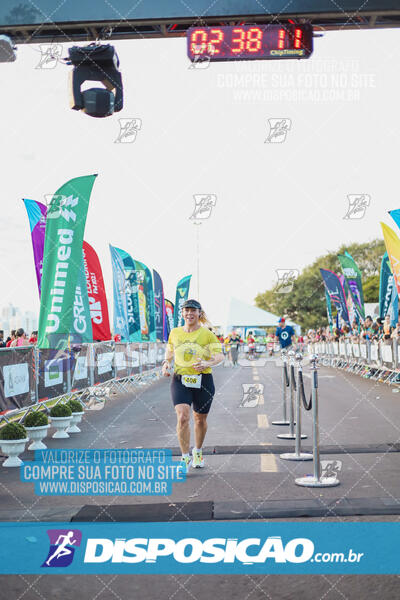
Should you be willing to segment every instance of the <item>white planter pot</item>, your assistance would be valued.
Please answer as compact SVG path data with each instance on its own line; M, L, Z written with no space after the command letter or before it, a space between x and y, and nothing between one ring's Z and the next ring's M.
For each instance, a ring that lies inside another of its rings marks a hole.
M76 425L81 422L84 411L80 411L82 412L73 412L72 415L72 419L70 427L67 429L67 433L77 433L81 432L80 428Z
M29 439L32 443L26 448L31 451L47 449L47 446L41 441L46 437L48 429L49 429L50 425L49 424L45 425L32 427L25 427L28 434Z
M67 417L54 417L50 416L51 425L57 430L52 437L54 439L64 439L69 437L67 430L71 423L72 415Z
M27 437L23 439L13 440L0 440L1 449L3 453L9 457L3 462L3 467L18 467L23 464L22 460L18 458L18 455L22 453L25 449L25 444L29 441Z

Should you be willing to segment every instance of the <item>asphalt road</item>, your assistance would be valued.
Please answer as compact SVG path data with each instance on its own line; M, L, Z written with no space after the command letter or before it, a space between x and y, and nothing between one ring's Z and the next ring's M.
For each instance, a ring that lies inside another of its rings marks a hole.
M99 519L99 505L104 506L100 520L162 520L171 518L171 505L180 507L172 518L190 519L194 509L199 506L200 519L269 519L397 521L400 513L400 480L398 476L400 455L400 394L394 393L392 387L328 368L319 368L319 405L321 457L324 469L337 474L341 485L330 488L306 488L295 485L294 478L312 473L312 462L295 462L280 459L280 453L294 450L294 441L276 438L288 428L271 425L272 421L282 418L281 367L275 359L261 359L237 368L220 366L214 370L216 393L211 412L205 447L206 468L191 471L185 482L175 483L171 497L39 497L34 495L32 484L20 482L18 469L0 469L0 519L4 521L55 521ZM400 596L398 576L219 576L215 575L199 576L47 576L0 576L0 596L27 599L46 598L127 598L205 599L218 589L219 598L322 599L396 598ZM171 448L178 457L174 412L169 394L169 381L164 379L128 394L113 396L103 410L87 412L81 426L82 432L62 441L47 439L48 448ZM302 412L302 430L308 437L302 443L304 451L311 450L311 413ZM253 385L259 386L256 401L249 401L246 391ZM304 366L307 396L310 388L309 366ZM21 458L33 458L27 451ZM208 508L203 515L201 507L206 504Z

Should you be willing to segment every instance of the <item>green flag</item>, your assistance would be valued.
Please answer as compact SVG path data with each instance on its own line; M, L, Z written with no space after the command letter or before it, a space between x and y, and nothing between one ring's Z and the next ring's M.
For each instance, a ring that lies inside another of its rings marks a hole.
M348 285L355 308L362 321L364 321L365 317L364 301L362 283L362 278L361 273L356 263L350 254L346 250L345 255L338 255L338 257L341 267L344 276Z
M38 338L38 347L60 349L67 348L69 339L83 341L88 334L90 319L84 323L85 319L84 297L87 296L86 283L82 269L82 244L90 196L96 175L77 177L69 181L60 188L53 197L47 212L43 265L42 286Z

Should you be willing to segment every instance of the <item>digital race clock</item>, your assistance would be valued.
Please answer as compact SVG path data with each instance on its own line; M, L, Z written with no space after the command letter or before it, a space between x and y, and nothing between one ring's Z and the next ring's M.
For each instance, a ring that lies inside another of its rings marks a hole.
M311 24L271 24L259 26L251 25L212 27L200 27L188 28L187 37L188 56L193 61L205 59L212 61L219 61L261 59L308 58L313 52L313 33Z

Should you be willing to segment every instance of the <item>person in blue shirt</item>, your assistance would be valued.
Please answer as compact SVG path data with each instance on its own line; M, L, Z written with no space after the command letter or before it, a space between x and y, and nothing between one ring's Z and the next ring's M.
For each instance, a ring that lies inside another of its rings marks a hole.
M279 341L281 349L285 348L289 348L292 344L292 338L295 334L294 330L290 325L285 325L285 321L284 317L281 317L277 328L275 334Z

